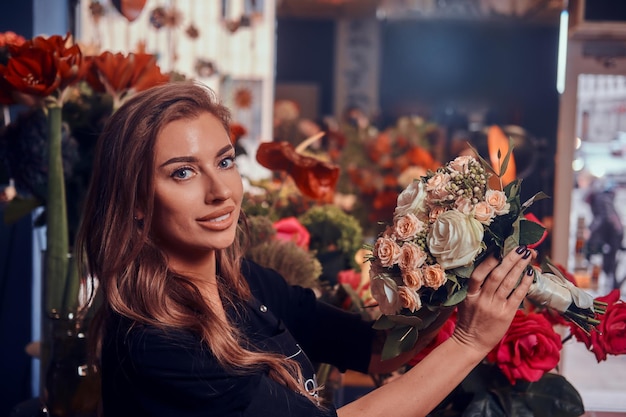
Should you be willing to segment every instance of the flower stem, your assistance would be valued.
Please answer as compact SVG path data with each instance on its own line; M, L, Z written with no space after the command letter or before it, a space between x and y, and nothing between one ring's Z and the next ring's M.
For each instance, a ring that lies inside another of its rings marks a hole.
M66 202L62 155L62 107L51 103L48 107L48 127L49 131L48 146L49 157L48 188L48 193L46 205L47 243L45 259L44 292L44 305L43 314L64 314L66 309L63 303L69 264L68 254L69 250L69 243Z

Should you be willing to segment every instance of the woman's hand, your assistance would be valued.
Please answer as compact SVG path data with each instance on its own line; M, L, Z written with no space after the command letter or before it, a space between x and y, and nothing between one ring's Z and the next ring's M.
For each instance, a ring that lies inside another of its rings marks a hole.
M493 256L488 257L475 268L470 279L467 297L459 307L459 313L455 331L451 337L462 345L474 350L485 356L501 339L508 329L517 309L526 295L533 279L533 275L527 275L527 267L537 253L523 246L519 246L516 250L512 251L500 261Z

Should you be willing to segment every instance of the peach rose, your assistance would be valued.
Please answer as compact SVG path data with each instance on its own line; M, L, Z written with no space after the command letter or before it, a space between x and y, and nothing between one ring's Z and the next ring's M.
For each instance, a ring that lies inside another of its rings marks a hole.
M440 215L446 211L448 210L445 207L441 206L436 206L432 207L429 213L429 222L434 223Z
M492 222L495 215L495 209L485 201L482 201L477 203L474 207L474 216L479 222L483 224L488 225Z
M378 303L381 313L386 314L397 314L402 306L398 292L398 287L395 281L387 274L380 274L372 278L370 286L371 295Z
M473 208L474 210L474 206L472 203L471 199L470 199L466 197L459 197L455 202L455 208L460 212L467 215L472 214Z
M420 289L423 285L423 274L422 269L415 269L411 270L406 270L402 272L402 276L403 282L407 287L412 289L416 291Z
M424 285L433 289L437 289L444 284L447 280L445 272L441 265L436 264L424 267L423 271L423 275Z
M383 236L383 237L378 238L375 244L373 254L379 259L382 266L386 267L390 267L397 263L400 256L401 250L400 246L392 239L388 237Z
M404 241L412 239L414 237L424 229L425 225L412 213L408 213L407 215L399 217L395 223L395 236L399 239Z
M398 289L398 295L401 306L408 309L412 312L421 309L421 301L417 292L409 288L401 285Z
M488 204L494 208L496 215L503 215L509 213L510 207L510 203L507 203L507 199L506 195L503 191L490 189L486 191L485 200Z
M418 215L426 211L425 206L426 192L424 183L419 180L414 181L400 193L397 199L397 204L394 213L394 219L404 216L409 213L412 213Z
M398 264L401 270L404 271L414 270L420 268L424 263L426 261L427 255L424 251L420 246L412 242L408 242L401 246L401 251L399 259Z
M438 172L426 182L426 189L428 192L430 197L436 200L446 200L450 193L447 188L450 183L450 176L448 173Z
M466 174L469 173L470 167L475 160L472 156L464 155L465 156L460 156L456 158L448 164L449 168L452 170L462 174Z
M433 224L428 236L428 246L431 253L445 270L463 266L468 266L472 263L483 248L482 240L484 235L483 225L473 217L459 212L455 210L449 210L439 215L437 219Z

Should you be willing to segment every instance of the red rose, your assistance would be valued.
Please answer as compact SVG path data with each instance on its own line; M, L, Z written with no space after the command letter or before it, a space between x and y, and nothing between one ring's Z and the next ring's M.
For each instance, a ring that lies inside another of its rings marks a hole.
M456 325L456 309L443 325L439 331L434 339L424 348L417 353L413 358L408 361L408 365L414 366L422 360L431 352L438 346L450 337L453 333L455 329Z
M513 386L519 378L530 382L538 381L545 373L555 368L559 361L562 344L560 336L554 331L549 321L542 315L534 313L525 314L522 310L518 310L514 319L509 329L503 338L488 355L487 359L497 365Z
M277 221L273 225L276 232L276 239L281 240L294 241L296 244L304 249L308 250L310 239L310 235L307 229L294 217L288 217Z
M608 354L617 355L622 354L626 354L626 303L620 299L620 291L615 289L605 296L596 298L598 300L607 303L607 308L605 314L597 314L596 318L600 320L600 324L589 334L584 333L581 329L574 325L570 325L571 332L577 340L584 343L589 350L593 352L598 362L606 360Z

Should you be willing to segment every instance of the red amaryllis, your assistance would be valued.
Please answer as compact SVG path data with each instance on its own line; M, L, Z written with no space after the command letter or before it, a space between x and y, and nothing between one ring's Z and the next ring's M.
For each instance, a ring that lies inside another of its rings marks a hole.
M288 173L294 180L297 187L303 194L314 199L326 202L332 202L334 192L339 176L339 169L336 165L310 157L299 154L291 144L287 142L266 142L260 144L256 156L258 162L263 166L271 170L284 171Z
M598 362L606 360L608 354L617 355L626 354L626 303L620 299L620 291L615 289L605 296L596 298L597 301L607 303L606 311L602 314L597 314L596 317L600 320L600 324L593 330L589 333L586 333L571 323L570 328L572 333L578 341L583 342L588 349L593 352Z
M33 48L29 46L31 44L24 44L19 47L10 46L10 58L5 66L0 64L0 75L13 90L30 95L45 97L50 95L57 90L61 82L61 77L57 68L57 62L53 53L49 50L38 48Z
M119 52L114 54L106 50L100 55L88 58L90 65L86 78L87 83L96 91L105 92L114 97L116 107L120 104L125 95L130 92L138 92L169 81L169 76L162 74L153 55L132 53L125 55Z
M547 372L555 368L560 360L560 351L562 347L561 338L554 330L550 322L542 315L534 313L527 313L518 309L509 329L503 338L486 357L489 361L496 364L513 386L518 379L533 382L538 381Z
M293 216L291 217L283 218L275 222L273 226L276 231L276 239L288 241L292 241L302 248L308 251L310 240L310 232Z
M246 129L243 125L236 123L232 123L230 126L230 137L232 144L236 144L240 138L247 134L247 130Z
M31 47L46 50L53 54L56 60L57 68L58 73L61 79L60 88L63 89L77 81L83 77L85 71L85 67L83 63L83 55L78 45L72 43L71 36L68 32L65 37L58 35L53 35L49 37L38 36L25 43Z
M3 47L7 45L21 45L26 42L26 39L20 35L16 34L16 33L11 31L7 31L7 32L0 33L0 47Z

